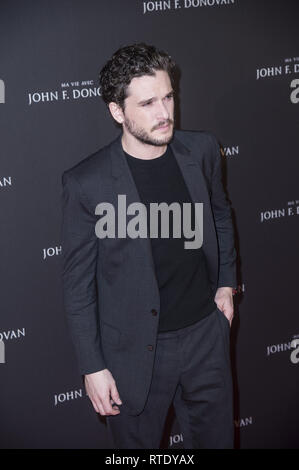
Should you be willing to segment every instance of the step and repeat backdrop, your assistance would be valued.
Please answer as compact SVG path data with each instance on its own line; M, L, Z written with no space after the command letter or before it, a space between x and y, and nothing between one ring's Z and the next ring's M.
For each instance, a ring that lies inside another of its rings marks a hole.
M100 69L114 51L123 45L144 41L167 51L179 65L180 71L177 105L177 128L212 131L222 147L224 182L232 207L238 255L238 293L235 297L235 316L231 330L231 358L234 378L236 448L299 448L299 389L298 252L299 192L298 177L299 99L299 44L298 23L299 5L296 0L175 0L160 1L116 0L4 1L0 3L0 130L1 263L0 372L1 448L111 448L104 418L95 413L78 372L74 348L69 335L62 301L61 176L64 171L111 141L119 132L101 99L98 78ZM164 430L162 448L182 448L184 439L171 407Z

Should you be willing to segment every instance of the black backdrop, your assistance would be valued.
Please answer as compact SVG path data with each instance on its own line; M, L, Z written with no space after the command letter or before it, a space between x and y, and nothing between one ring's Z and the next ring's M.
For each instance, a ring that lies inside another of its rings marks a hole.
M63 171L110 141L118 133L100 97L97 80L100 68L119 46L144 40L168 51L181 68L178 122L180 128L213 131L222 145L226 188L232 203L237 242L239 294L235 296L236 313L231 332L235 395L236 446L242 448L299 448L298 399L299 354L294 346L299 335L297 282L298 278L298 222L299 218L298 151L299 71L298 6L297 0L176 0L166 1L114 0L0 1L0 76L1 156L0 179L1 207L1 307L0 338L5 344L5 363L0 364L1 384L0 396L1 422L0 440L2 448L106 448L110 446L104 422L99 418L85 394L68 331L62 305L61 266L61 175ZM181 448L183 436L170 409L164 441L164 447Z

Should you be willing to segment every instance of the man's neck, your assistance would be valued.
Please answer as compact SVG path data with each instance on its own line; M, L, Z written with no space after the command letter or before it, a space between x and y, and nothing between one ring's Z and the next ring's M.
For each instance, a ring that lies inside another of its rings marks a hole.
M122 146L124 151L130 155L140 159L149 160L159 157L165 153L167 149L167 144L160 146L156 146L148 144L141 142L134 137L129 138L123 133L121 140Z

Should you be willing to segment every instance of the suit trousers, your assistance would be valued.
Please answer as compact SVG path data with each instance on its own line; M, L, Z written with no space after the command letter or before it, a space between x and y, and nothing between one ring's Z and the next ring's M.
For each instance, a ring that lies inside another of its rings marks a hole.
M230 357L230 324L223 312L216 308L213 312L194 324L175 331L158 333L152 379L146 402L143 411L137 416L126 415L119 405L120 414L106 417L108 431L112 439L114 448L121 449L159 449L169 408L172 402L174 407L175 413L183 438L183 449L210 449L233 448L234 436L233 405L233 390Z

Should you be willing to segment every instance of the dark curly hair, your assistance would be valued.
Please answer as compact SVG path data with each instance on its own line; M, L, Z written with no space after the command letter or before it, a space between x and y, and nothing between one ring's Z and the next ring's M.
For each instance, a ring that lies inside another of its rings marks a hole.
M116 51L108 62L104 66L100 72L99 79L101 95L107 106L111 102L116 102L124 111L124 102L127 96L127 88L133 78L145 75L155 75L155 71L162 70L168 73L172 86L174 86L174 76L176 64L166 52L159 50L152 45L148 45L144 43L137 43L120 48Z

